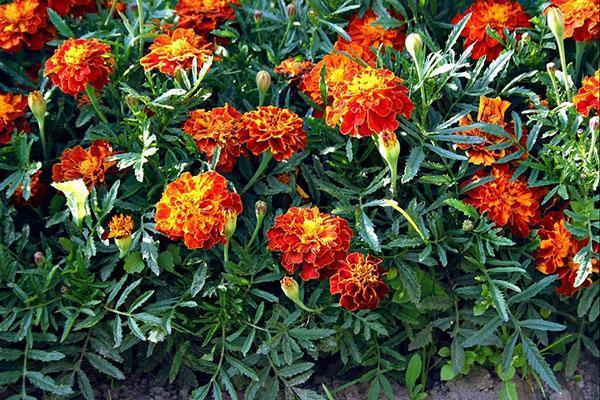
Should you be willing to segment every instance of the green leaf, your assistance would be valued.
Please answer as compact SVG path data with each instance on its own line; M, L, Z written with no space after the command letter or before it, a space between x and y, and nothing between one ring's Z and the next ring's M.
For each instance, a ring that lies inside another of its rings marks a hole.
M406 162L404 173L401 180L402 183L406 183L413 179L417 174L423 161L425 160L425 154L422 146L418 146L411 149L408 158Z
M463 342L463 347L467 348L472 347L481 343L486 340L496 332L497 328L501 325L502 321L500 317L495 317L490 319L486 324Z
M521 328L527 328L536 330L547 331L560 331L566 329L566 326L556 323L539 319L529 319L518 322Z
M465 355L463 347L458 337L454 337L454 338L451 344L451 356L452 366L458 375L463 368L465 363Z
M130 252L126 257L124 261L124 269L126 273L139 273L143 271L145 266L141 253L137 252Z
M64 354L57 351L51 351L49 352L41 350L30 350L27 354L28 358L40 361L47 362L61 360L66 356Z
M239 371L242 375L246 376L254 381L259 381L259 379L256 373L251 369L240 361L232 357L227 357L227 359L232 366Z
M122 329L121 320L118 314L115 314L115 317L113 323L113 339L115 343L113 348L117 348L121 345L122 341Z
M376 252L380 252L381 250L379 239L376 233L375 234L374 226L371 220L362 209L356 212L360 214L357 217L357 228L362 239Z
M490 293L495 307L499 314L505 322L509 320L507 305L503 294L495 285L490 282Z
M89 380L86 374L78 368L77 373L77 378L78 386L82 394L86 400L94 400L95 398L94 393Z
M4 386L12 384L19 380L21 377L21 371L6 371L4 372L0 372L0 386Z
M547 287L557 279L557 275L551 275L545 277L539 281L533 284L526 289L521 292L511 296L507 303L509 305L523 302L529 300L535 296Z
M516 386L514 382L510 381L504 381L500 390L498 393L498 396L499 400L518 400L518 396Z
M206 281L208 269L207 265L205 261L200 261L198 268L194 274L190 290L191 297L195 297L202 289Z
M551 369L533 342L525 335L521 334L521 341L524 354L527 361L530 366L549 387L556 391L560 391L560 385Z
M322 339L330 336L336 333L336 331L332 329L317 328L313 329L305 328L294 328L289 331L290 335L299 339L304 340L311 340Z
M454 208L462 213L466 216L475 219L479 218L479 214L473 206L466 204L460 200L454 198L451 198L444 200L444 204L446 204Z
M115 308L119 308L124 303L131 292L137 288L142 281L142 279L141 278L129 285L121 294L119 298L116 303Z
M57 395L64 396L74 393L70 386L66 385L57 384L52 378L39 372L27 371L25 375L30 382L35 386L43 391L50 392Z
M575 375L580 358L581 346L581 342L578 338L574 343L570 349L567 354L565 365L565 374L568 378L572 378Z
M60 15L50 8L47 8L47 12L50 20L57 30L61 35L67 38L71 38L75 36L70 28Z
M119 380L125 379L125 377L121 371L114 365L104 358L92 353L86 352L85 355L86 358L93 367L100 372Z
M413 391L416 385L417 380L421 374L422 364L421 358L419 354L415 352L411 357L408 363L405 374L405 381L406 385L410 392L414 392Z
M440 373L440 379L443 381L449 381L454 379L457 375L451 363L447 363L441 368Z

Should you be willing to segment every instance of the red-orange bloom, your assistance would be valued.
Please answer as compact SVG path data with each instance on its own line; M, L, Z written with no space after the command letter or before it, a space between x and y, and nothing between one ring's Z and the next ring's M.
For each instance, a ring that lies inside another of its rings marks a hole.
M331 294L341 294L340 305L350 311L365 309L375 309L379 303L389 292L389 287L383 280L384 268L380 265L383 259L355 252L349 254L341 263L341 265L337 271L330 279L330 290Z
M597 115L600 110L600 70L597 70L593 76L585 77L582 81L582 86L574 97L573 102L578 112L587 118L593 109Z
M311 61L298 59L294 57L295 58L288 58L282 61L279 65L274 68L274 72L278 74L283 75L289 79L299 79L303 77L307 72L311 70L314 64Z
M211 54L210 45L200 36L196 35L192 29L183 29L179 28L168 34L162 34L156 37L150 48L150 53L139 60L145 71L157 69L162 73L173 76L177 70L187 70L191 68L194 60L197 60L198 66L202 65Z
M225 227L228 219L232 214L239 215L243 208L239 194L228 191L226 178L212 171L193 176L186 171L174 181L168 184L160 200L156 205L156 229L166 235L172 240L182 240L188 249L208 249L219 243L226 243Z
M254 111L244 114L241 120L240 140L246 147L251 152L255 155L259 155L269 150L276 161L281 161L289 158L295 153L304 150L307 140L306 133L303 128L303 120L291 110L272 106L260 107Z
M469 162L478 165L491 165L497 160L517 150L516 146L500 149L490 149L489 147L506 141L506 138L488 133L480 129L470 129L457 133L466 136L474 136L484 139L483 143L469 144L457 144L457 147L466 151L469 158ZM512 124L505 124L505 114L511 103L500 98L489 98L481 95L480 99L477 122L497 125L505 129L509 134L513 134L514 128ZM461 126L470 125L474 123L473 118L469 115L460 121Z
M472 189L467 192L465 202L472 205L482 213L487 212L489 218L501 227L505 226L515 235L522 237L527 237L531 231L531 227L536 224L539 219L540 198L543 194L542 190L528 187L526 180L522 176L511 182L513 171L505 164L493 166L490 176L494 177L494 180L483 184ZM467 183L474 182L483 177L484 173L480 170L475 177Z
M399 125L396 117L401 115L409 119L414 106L411 100L407 97L408 89L402 85L402 80L389 70L383 69L376 69L368 67L363 69L349 80L341 83L337 86L333 94L333 104L327 107L326 114L326 121L329 126L336 126L340 124L340 133L356 137L365 137L370 136L374 133L378 134L384 131L395 131Z
M63 16L71 15L76 17L80 17L86 14L91 13L97 13L97 6L95 0L48 0L48 7L51 8L60 15Z
M108 224L109 230L105 238L114 238L119 239L131 236L134 228L134 223L131 215L115 214L111 219Z
M204 36L208 35L211 31L216 29L224 22L235 18L234 6L238 4L238 0L180 0L175 8L175 14L180 17L178 26L182 28L189 28L193 29L199 34Z
M46 6L38 0L16 0L13 2L5 4L0 4L0 49L9 52L16 52L21 50L24 46L31 50L40 50L45 44L55 36L55 30L48 20Z
M337 269L347 253L353 236L353 232L347 221L343 218L320 212L317 207L309 208L299 208L293 207L283 214L275 218L275 224L267 233L269 250L282 253L281 258L281 263L290 275L300 269L300 276L303 280L324 279L332 275Z
M347 52L353 56L360 58L374 67L376 59L376 54L372 49L377 50L380 46L387 47L391 47L397 50L402 50L404 46L405 35L402 28L385 29L382 24L376 22L378 17L372 10L368 10L361 19L358 14L351 17L346 31L350 37L352 41L347 41L340 36L334 46L336 49ZM400 15L394 15L395 18L401 19Z
M27 96L15 93L4 93L0 92L0 146L10 142L14 130L29 132L30 128L24 116L24 115L28 108L28 103Z
M573 37L576 41L581 42L589 40L595 40L600 38L600 3L596 0L591 1L583 0L551 0L554 5L559 7L563 13L565 22L564 35L565 38Z
M29 188L30 194L28 199L26 201L23 195L23 189L22 184L17 188L12 197L12 200L15 206L20 207L24 207L29 206L36 207L42 204L46 197L47 193L47 188L45 184L44 185L41 179L42 173L40 169L36 173L31 176L29 184Z
M53 165L52 171L53 175L52 180L56 182L68 181L82 178L89 188L97 184L103 184L105 181L105 175L116 163L116 161L109 161L108 158L114 154L112 147L109 143L101 140L96 140L91 145L87 151L80 146L65 150L61 156L59 162Z
M111 49L109 45L102 43L95 39L76 39L70 38L61 44L56 50L52 57L47 60L45 64L45 76L49 76L53 83L60 88L63 92L74 96L85 90L87 83L97 90L101 90L109 81L109 75L113 72L113 68L115 63L111 53Z
M472 56L475 60L485 56L488 61L494 60L499 56L503 49L502 44L487 34L486 29L489 27L504 40L504 28L512 33L518 29L530 27L529 16L519 2L511 0L475 0L473 4L463 13L456 15L451 22L456 25L466 14L472 14L464 29L460 35L465 38L464 45L464 49L474 44ZM517 40L520 40L520 34L517 34Z
M211 160L217 147L221 148L217 169L221 172L230 172L233 168L238 157L246 154L242 146L241 146L238 133L242 114L228 104L224 106L215 108L209 111L202 109L192 111L189 115L189 119L183 124L183 131L192 137L196 143L199 151L206 155Z

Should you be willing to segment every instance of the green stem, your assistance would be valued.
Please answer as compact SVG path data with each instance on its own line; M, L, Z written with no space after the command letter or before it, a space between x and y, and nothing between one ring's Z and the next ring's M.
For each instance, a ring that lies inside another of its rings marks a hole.
M323 310L321 309L317 309L311 308L305 305L302 301L298 300L299 301L294 301L295 304L303 310L310 313L319 313Z
M556 81L556 76L554 72L549 72L549 74L552 84L556 99L557 103L557 105L561 103L561 96L559 88Z
M223 252L224 262L229 262L229 250L230 240L226 240L228 241L224 244Z
M241 191L241 194L245 193L262 175L266 169L270 160L271 160L272 156L271 152L267 151L262 155L260 163L256 171L252 177L249 181L244 187Z
M40 138L43 154L44 160L48 159L49 155L48 154L46 142L45 131L45 121L46 120L42 119L37 121L38 123Z
M391 177L391 191L392 195L395 195L396 191L397 171L397 165L395 165L389 164L390 173Z
M144 20L143 1L141 0L136 0L138 12L139 37L139 52L140 56L143 54L144 40L143 41L144 27Z
M101 110L99 106L95 92L93 88L90 84L87 84L85 89L88 96L93 107L100 118L104 123L108 124L108 121L105 115Z
M263 216L259 217L251 237L249 241L246 246L246 248L249 248L253 243L256 239L260 230L262 223L264 219L264 214Z
M109 21L113 18L114 13L116 9L116 6L118 2L118 0L113 0L112 4L106 19L104 23L105 26L108 25Z
M562 71L563 74L564 84L566 90L567 96L567 100L569 100L570 96L570 87L568 77L568 71L567 67L565 49L564 44L564 40L560 39L562 40L557 40Z
M575 68L574 72L575 76L574 78L577 82L579 78L579 74L583 58L587 45L588 41L584 42L576 42L576 55Z

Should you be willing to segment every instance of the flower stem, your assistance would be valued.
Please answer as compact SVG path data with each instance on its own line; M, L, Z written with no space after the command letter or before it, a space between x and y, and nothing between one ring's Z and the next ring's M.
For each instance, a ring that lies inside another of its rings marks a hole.
M241 194L245 193L250 187L252 187L255 182L259 179L266 169L270 160L271 160L272 156L271 152L267 151L262 155L260 163L256 171L252 177L244 187L241 191Z
M138 12L139 37L139 52L140 56L143 54L144 40L143 41L144 27L144 20L143 1L141 0L136 0Z
M224 260L224 262L229 262L229 250L230 240L226 240L228 241L224 244L223 252Z
M570 96L570 87L568 77L568 73L566 59L564 43L564 40L557 40L561 65L563 75L565 90L566 88L567 100L568 100Z
M249 241L246 246L246 248L249 248L251 246L258 236L258 234L262 225L263 219L264 221L264 216L263 216L259 218L258 219L254 229L251 237Z
M108 124L108 120L104 114L101 110L98 103L96 95L93 88L90 84L87 84L85 89L88 96L93 107L100 118L104 123Z
M46 142L45 131L45 123L44 119L42 119L37 121L38 123L40 138L43 154L44 160L48 159L48 154Z
M576 57L574 73L575 75L574 79L577 81L579 77L579 74L582 62L583 56L585 52L587 45L588 41L584 42L576 42Z

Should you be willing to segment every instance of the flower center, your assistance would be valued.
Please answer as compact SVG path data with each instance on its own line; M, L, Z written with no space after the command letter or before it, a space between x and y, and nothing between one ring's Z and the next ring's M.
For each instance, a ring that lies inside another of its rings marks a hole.
M488 24L491 28L502 27L506 26L508 11L509 11L505 5L495 4L488 7L486 17Z
M353 274L355 279L363 283L372 283L378 281L378 277L376 273L376 269L373 265L363 261L361 261L353 266Z
M78 46L74 45L67 50L64 55L64 59L66 64L70 66L81 64L87 54L87 49L83 46Z
M354 77L351 83L348 87L349 92L355 93L357 94L361 93L372 92L378 89L385 87L384 81L378 76L374 72L368 71Z
M80 163L79 169L82 175L86 177L93 177L96 173L100 166L100 160L96 157L91 156L93 157L88 157Z
M189 53L189 48L190 46L188 42L183 38L173 41L168 47L168 51L171 55L176 56L182 56L188 53Z

